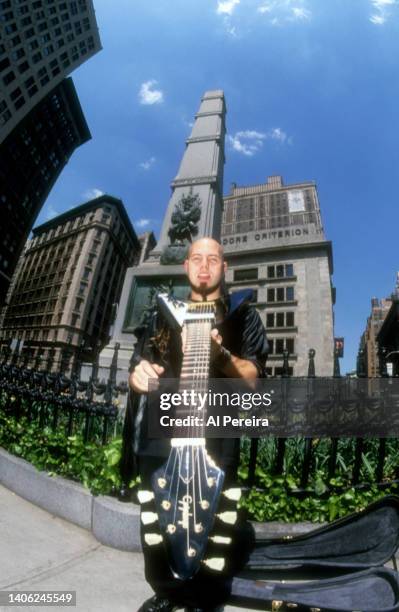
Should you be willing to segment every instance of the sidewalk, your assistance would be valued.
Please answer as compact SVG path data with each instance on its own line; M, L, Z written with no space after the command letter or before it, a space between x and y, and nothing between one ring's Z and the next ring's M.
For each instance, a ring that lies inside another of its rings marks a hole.
M136 612L143 601L152 595L152 591L145 581L143 569L143 558L141 554L120 551L100 544L91 533L64 520L54 516L21 498L4 487L0 485L0 590L75 590L77 597L77 608L67 607L62 609L81 612ZM61 609L62 608L35 606L16 606L8 607L0 606L1 612L23 612ZM226 612L233 612L244 609L226 606Z

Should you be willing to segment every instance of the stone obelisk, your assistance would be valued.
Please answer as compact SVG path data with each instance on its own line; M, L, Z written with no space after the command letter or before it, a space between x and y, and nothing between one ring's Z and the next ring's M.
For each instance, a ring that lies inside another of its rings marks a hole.
M176 297L185 298L188 292L188 286L182 265L189 242L204 236L220 237L222 211L225 126L226 109L223 90L207 91L202 97L199 110L196 115L191 134L186 143L186 147L177 175L171 184L172 194L165 214L159 241L146 260L138 267L129 268L126 273L112 339L100 356L100 369L109 367L115 345L119 343L118 380L126 380L126 374L135 341L134 330L139 324L154 287L172 287Z

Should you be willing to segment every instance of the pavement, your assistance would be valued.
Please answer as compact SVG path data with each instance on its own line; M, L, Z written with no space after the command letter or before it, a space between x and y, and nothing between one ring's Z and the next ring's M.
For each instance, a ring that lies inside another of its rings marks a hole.
M120 551L100 544L89 531L72 524L41 509L0 485L0 591L36 591L69 590L76 591L76 607L63 608L83 612L136 612L145 599L154 594L144 578L143 554ZM24 605L0 606L1 612L22 612L61 609L58 605L50 607ZM243 612L242 608L226 606L225 612Z
M76 607L63 608L83 612L137 612L141 604L154 593L144 579L143 557L141 553L126 552L103 545L97 541L91 532L53 515L27 501L0 484L0 591L76 591ZM60 606L45 607L40 605L33 606L25 605L4 606L0 605L0 612L25 612L29 610L33 612L60 609ZM225 612L243 612L243 608L225 606Z

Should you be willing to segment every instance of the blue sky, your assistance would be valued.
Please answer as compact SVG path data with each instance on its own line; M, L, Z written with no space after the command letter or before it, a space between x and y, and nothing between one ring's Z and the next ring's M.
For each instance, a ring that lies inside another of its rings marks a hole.
M103 50L72 74L93 139L76 151L50 195L38 219L38 224L104 191L123 200L138 233L149 228L158 233L170 194L170 182L175 176L202 92L221 87L226 94L228 135L226 143L225 194L233 181L241 185L263 182L269 174L282 174L285 183L316 180L326 235L334 244L334 283L336 287L335 332L346 339L342 372L354 368L359 339L369 313L371 296L384 297L392 293L399 264L397 254L398 212L397 170L399 166L399 0L158 0L151 2L140 0L94 0Z

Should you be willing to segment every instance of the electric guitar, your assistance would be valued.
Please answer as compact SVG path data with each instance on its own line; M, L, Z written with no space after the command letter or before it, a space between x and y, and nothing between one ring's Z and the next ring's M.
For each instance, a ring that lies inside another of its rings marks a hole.
M154 500L156 512L142 510L141 519L145 526L158 522L161 533L145 533L144 537L146 544L156 546L162 543L166 548L170 566L175 576L182 579L188 579L196 573L203 563L215 571L222 571L225 561L223 557L203 559L216 516L226 524L233 524L237 519L237 512L228 511L217 514L225 474L215 463L206 451L204 431L206 419L206 405L200 408L195 404L191 404L187 412L187 407L176 407L176 417L201 416L202 424L185 428L184 437L172 438L170 454L165 464L152 475L152 491L139 491L138 495L141 505ZM178 392L193 390L202 394L208 391L211 344L211 331L215 324L215 302L186 303L170 297L166 294L159 294L158 300L162 310L171 323L180 328L185 327L186 340ZM230 489L222 493L230 500L238 500L241 489ZM213 535L212 540L220 544L227 544L230 539ZM191 418L189 422L198 422Z

